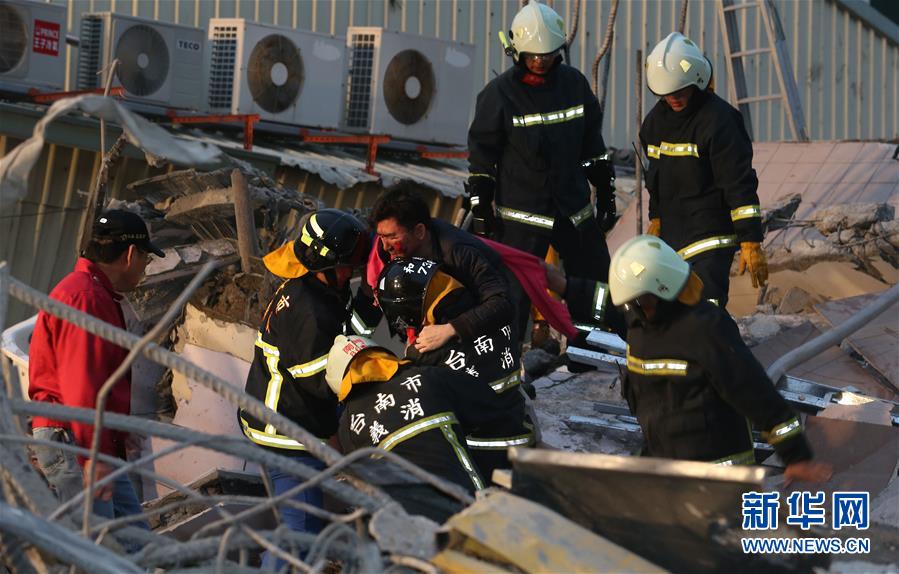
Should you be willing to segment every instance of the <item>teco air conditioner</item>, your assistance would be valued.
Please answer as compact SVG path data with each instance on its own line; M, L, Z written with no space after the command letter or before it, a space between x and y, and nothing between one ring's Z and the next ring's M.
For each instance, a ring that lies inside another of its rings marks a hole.
M474 104L473 81L473 45L367 27L350 27L347 32L348 52L348 83L345 118L345 129L387 135L404 140L459 145L466 145L470 114Z
M204 55L205 33L202 29L189 27L109 13L97 13L82 15L79 55L78 89L88 89L104 87L105 75L97 73L106 69L115 58L119 60L112 86L125 88L125 103L138 103L167 108L202 110L205 91L204 72Z
M0 0L0 90L8 92L25 93L33 89L43 92L57 92L64 90L65 78L66 54L65 44L66 10L64 6L29 0Z
M259 24L236 18L232 19L211 19L208 34L210 57L209 74L208 109L213 112L236 114L260 114L262 121L333 129L339 127L342 113L343 87L343 72L345 65L345 38Z

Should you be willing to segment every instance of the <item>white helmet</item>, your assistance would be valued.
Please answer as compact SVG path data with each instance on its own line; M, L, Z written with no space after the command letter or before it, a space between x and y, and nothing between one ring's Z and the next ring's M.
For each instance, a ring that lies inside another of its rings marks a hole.
M677 91L690 85L694 85L702 91L709 85L712 71L711 64L696 44L683 35L677 32L673 32L655 46L646 61L646 76L649 89L657 96L663 96Z
M344 385L343 380L348 367L355 356L364 349L371 348L381 348L373 340L364 337L337 335L328 355L325 379L330 389L337 395L339 400L343 400L350 390L350 385Z
M609 286L613 305L621 305L629 302L644 294L653 294L666 301L673 301L684 287L691 273L689 264L661 239L651 235L638 235L625 243L616 251L611 261L609 277Z
M551 8L535 0L530 0L527 5L521 8L513 19L510 31L510 38L513 49L513 58L517 63L520 53L547 54L554 52L563 46L566 41L566 33L563 19Z

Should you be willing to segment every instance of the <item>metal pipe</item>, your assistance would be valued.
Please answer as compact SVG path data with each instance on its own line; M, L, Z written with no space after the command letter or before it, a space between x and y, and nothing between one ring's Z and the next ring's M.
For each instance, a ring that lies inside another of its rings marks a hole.
M638 152L635 158L635 167L636 171L635 175L636 183L635 190L636 198L636 231L638 235L643 234L643 184L642 161ZM636 68L636 132L638 135L637 139L639 142L639 135L642 122L643 108L643 80L642 76L643 66L643 53L642 49L637 49ZM640 145L642 150L642 142Z
M767 368L767 376L776 384L789 369L804 362L826 349L838 343L867 324L894 304L899 300L899 283L882 293L862 311L853 317L816 338L804 344L781 357Z

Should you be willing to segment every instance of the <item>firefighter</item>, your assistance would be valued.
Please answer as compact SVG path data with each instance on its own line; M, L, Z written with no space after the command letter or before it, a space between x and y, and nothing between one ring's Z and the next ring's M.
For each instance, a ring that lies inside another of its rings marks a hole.
M711 63L691 40L676 31L659 43L645 61L648 88L660 98L643 122L640 132L641 143L650 162L646 182L650 196L648 233L660 237L690 263L704 283L703 297L725 307L728 300L730 270L735 251L740 251L739 274L749 271L754 288L765 284L768 276L767 263L761 244L763 237L756 174L752 166L753 148L740 113L709 89L712 73Z
M476 380L494 393L492 407L502 418L500 428L480 428L466 436L466 441L478 466L486 477L491 477L494 469L511 467L506 453L509 447L534 446L533 425L525 413L525 400L521 390L519 350L513 339L512 324L497 325L470 341L454 337L438 349L420 353L413 345L408 347L406 357L418 365L442 366ZM419 258L397 258L386 265L377 284L377 300L388 322L394 330L406 333L410 341L414 341L416 334L428 325L448 322L475 304L474 299L460 283L442 271L435 261Z
M567 274L607 281L609 254L603 233L615 223L614 174L601 133L601 110L586 78L576 69L561 62L566 39L563 19L548 6L532 0L513 19L506 51L516 64L489 83L478 96L475 113L468 135L469 165L468 187L475 233L491 236L508 245L544 258L551 244L559 254ZM592 202L588 181L596 187L596 201Z
M379 240L376 246L377 270L369 261L369 274L376 279L386 261L398 257L425 257L440 263L444 272L450 274L477 298L473 306L448 322L426 326L418 335L415 345L419 351L425 352L439 348L456 335L465 341L472 341L486 331L513 321L521 292L520 286L494 250L472 235L443 221L431 218L429 209L414 184L403 182L392 188L378 200L372 211L371 218Z
M492 408L496 395L488 387L451 369L413 364L403 360L368 339L354 335L336 337L328 357L326 379L330 388L345 407L340 420L338 436L344 453L366 447L376 447L395 452L415 464L472 492L483 489L486 483L464 442L464 437L474 428L498 426L502 415ZM400 488L395 494L402 503L406 504Z
M797 415L775 389L761 365L742 341L736 324L726 311L702 298L702 280L670 246L654 236L640 235L628 241L617 250L612 259L609 285L613 304L624 307L628 323L627 375L623 393L642 428L648 456L711 462L722 465L755 464L753 441L748 421L763 431L762 435L775 449L786 465L786 480L822 481L829 477L828 465L811 462L812 454Z
M271 272L285 280L275 292L265 311L257 334L253 360L246 380L246 392L272 409L296 422L325 442L337 431L337 403L325 380L325 369L330 348L335 336L342 332L348 318L349 280L355 268L362 266L370 249L370 236L365 225L350 214L334 209L324 209L312 213L301 225L300 237L265 256L264 263ZM278 429L241 410L238 415L242 431L250 441L315 468L323 468L322 463L307 453L304 445L280 433ZM294 530L316 532L321 528L318 519L285 504L280 510L285 523ZM299 478L274 468L265 468L277 496L300 483ZM320 507L323 493L317 489L306 489L296 499Z

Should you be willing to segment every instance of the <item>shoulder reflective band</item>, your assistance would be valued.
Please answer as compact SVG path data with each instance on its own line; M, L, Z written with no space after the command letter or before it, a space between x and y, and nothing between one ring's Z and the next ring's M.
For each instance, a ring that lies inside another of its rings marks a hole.
M263 432L252 429L244 418L240 417L241 426L245 436L255 443L265 446L294 450L306 450L306 447L301 443L286 436L277 434L274 430L270 432ZM267 428L272 425L267 425Z
M452 412L442 412L419 420L403 427L391 433L378 443L378 447L387 450L391 450L397 445L425 431L444 425L450 425L458 422L455 416Z
M711 464L722 466L749 465L755 464L755 456L753 450L749 450L737 454L711 461Z
M499 216L503 219L517 222L551 230L554 224L554 218L505 207L497 206L496 210Z
M491 388L498 394L499 394L520 384L519 372L515 372L515 373L489 383Z
M288 372L295 378L302 378L311 376L324 370L327 367L328 353L305 363L293 366L288 368Z
M257 332L256 345L262 350L270 377L266 390L264 404L271 409L276 412L283 380L279 367L280 354L278 348L263 341L261 332ZM264 431L267 433L275 433L275 427L269 424Z
M593 210L593 205L588 203L586 206L574 214L569 218L575 227L576 227L581 223L594 215Z
M534 433L529 433L511 437L491 438L486 438L466 437L466 442L469 448L479 450L501 450L516 446L531 446L534 442Z
M629 371L644 375L661 376L669 375L674 376L687 376L688 362L675 359L658 359L646 360L640 359L631 355L628 348L627 357L627 367Z
M686 157L688 156L699 157L697 144L693 143L671 143L662 141L659 146L647 145L647 154L652 158L658 159L661 155L665 155L673 157Z
M800 423L797 417L793 417L787 421L776 426L766 433L762 433L762 438L772 445L774 445L778 443L802 432Z
M360 336L370 336L374 332L375 328L373 327L368 327L355 310L353 312L351 318L351 325L355 333Z
M704 239L693 243L677 251L678 254L685 260L697 255L713 249L732 247L736 245L736 235L730 235L726 236L720 236Z
M528 127L534 125L543 125L559 123L573 120L584 115L584 108L582 104L568 109L544 113L532 114L521 116L512 116L513 127Z
M760 205L745 205L747 206L742 206L730 211L731 220L736 221L750 218L761 217Z
M608 294L607 284L597 281L596 287L593 300L593 319L597 321L601 321L603 317L605 307Z

